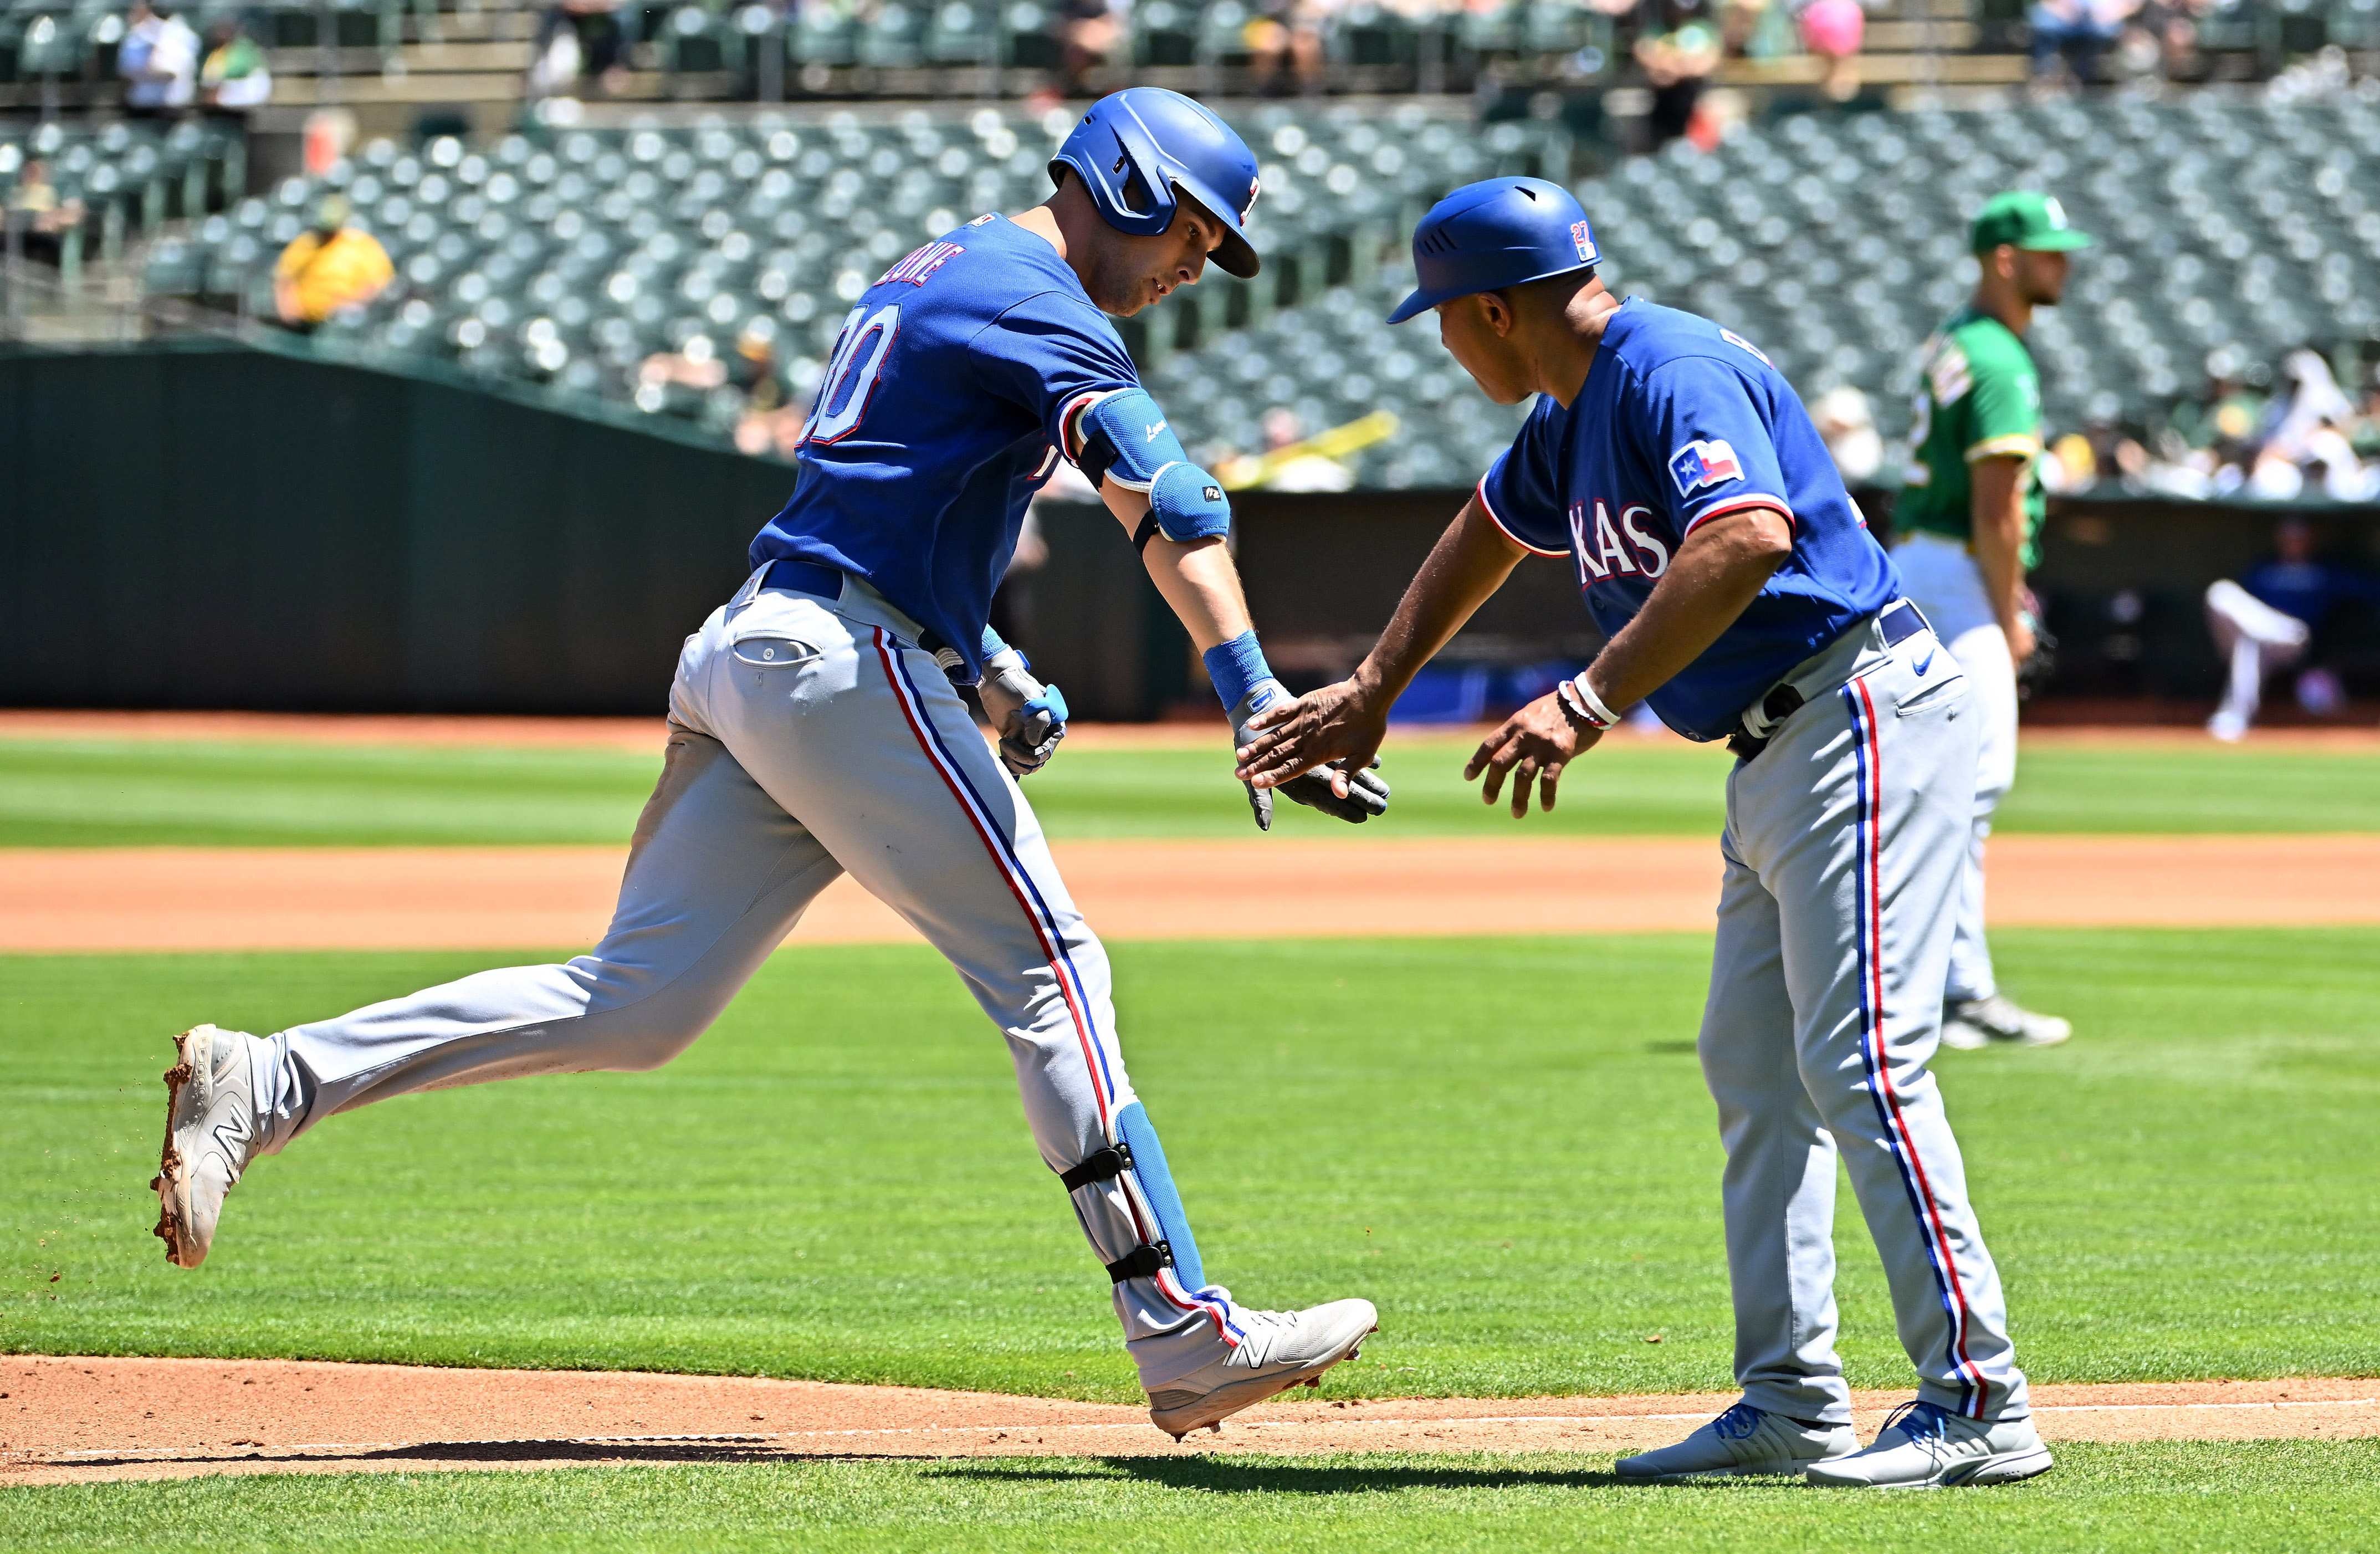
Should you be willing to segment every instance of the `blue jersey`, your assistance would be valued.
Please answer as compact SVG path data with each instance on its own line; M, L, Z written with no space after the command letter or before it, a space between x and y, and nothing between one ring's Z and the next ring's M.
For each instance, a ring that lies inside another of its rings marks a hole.
M1056 467L1063 412L1080 395L1138 386L1135 370L1112 328L1050 242L998 215L987 215L910 254L863 294L842 330L798 447L798 481L789 504L759 532L749 552L753 567L786 557L833 566L866 579L885 598L966 658L965 679L977 676L991 597L1008 565L1029 500Z
M2380 600L2380 584L2342 568L2317 562L2291 563L2274 561L2260 565L2240 578L2245 590L2263 603L2305 623L2311 628L2321 628L2335 604L2347 601Z
M1608 636L1634 618L1693 527L1717 515L1759 505L1784 509L1793 521L1794 549L1739 619L1709 648L1647 699L1668 726L1695 740L1723 739L1738 728L1742 712L1801 663L1900 595L1900 577L1847 493L1823 442L1788 382L1752 344L1700 317L1633 299L1611 314L1580 395L1569 409L1543 395L1513 443L1492 466L1477 490L1482 506L1511 539L1541 555L1572 557L1587 609Z

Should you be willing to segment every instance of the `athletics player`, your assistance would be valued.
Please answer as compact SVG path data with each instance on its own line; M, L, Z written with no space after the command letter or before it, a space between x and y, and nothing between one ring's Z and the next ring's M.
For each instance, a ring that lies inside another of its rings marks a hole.
M1202 650L1234 727L1284 694L1258 650L1224 540L1230 512L1213 478L1190 462L1100 313L1133 314L1216 263L1243 277L1258 268L1241 225L1257 194L1257 162L1211 113L1172 92L1135 90L1102 100L1059 150L1050 200L1013 219L987 214L896 263L850 313L805 429L795 495L754 541L747 582L686 642L671 694L665 771L636 829L614 919L600 946L565 965L497 970L263 1038L203 1026L180 1038L159 1191L169 1259L193 1269L206 1257L225 1195L245 1166L336 1112L411 1091L541 1074L655 1068L691 1044L783 938L818 893L846 869L946 954L1006 1039L1038 1147L1111 1280L1113 1305L1159 1426L1181 1437L1350 1358L1376 1321L1370 1303L1349 1299L1290 1314L1250 1310L1208 1281L1157 1135L1127 1077L1116 1036L1105 953L1069 900L1030 808L1013 779L1046 761L1064 730L1064 702L986 628L988 607L1031 496L1062 456L1078 464L1141 548L1148 571ZM1321 776L1290 795L1354 821L1384 808L1386 790L1369 772L1341 793ZM995 760L953 683L978 677L1002 740ZM1250 789L1262 825L1272 795Z
M1901 537L1893 553L1908 591L1970 676L1980 739L1970 850L1946 982L1943 1042L1957 1048L2050 1045L2070 1038L2070 1021L2025 1011L1998 989L1984 927L1985 851L1997 807L2013 783L2018 741L2017 667L2034 653L2035 624L2028 610L2024 574L2037 560L2036 534L2045 506L2034 464L2042 453L2039 376L2022 339L2035 308L2057 305L2068 275L2069 252L2092 241L2070 226L2058 200L2037 193L2015 190L1987 200L1971 230L1981 274L1973 301L1949 319L1927 343L1910 462L1893 512Z
M1743 1401L1678 1445L1620 1462L1622 1476L1651 1481L1714 1474L1795 1473L1829 1485L1949 1485L2021 1479L2047 1468L2007 1333L1999 1281L1968 1202L1959 1152L1929 1071L1972 791L1976 726L1967 678L1900 591L1892 564L1861 524L1815 428L1787 382L1751 343L1704 320L1606 291L1585 213L1557 184L1501 177L1459 189L1428 212L1414 241L1419 285L1390 322L1435 309L1446 346L1497 403L1540 395L1531 417L1424 564L1378 643L1350 679L1255 720L1239 771L1258 786L1372 759L1396 696L1527 554L1565 557L1609 643L1585 672L1504 722L1465 767L1492 804L1509 774L1515 818L1526 814L1533 783L1549 810L1564 770L1641 698L1674 730L1733 750L1714 969L1699 1046L1727 1153L1723 1203ZM1920 1396L1861 1452L1834 1342L1832 1215L1839 1147L1887 1269L1900 1337L1920 1375Z

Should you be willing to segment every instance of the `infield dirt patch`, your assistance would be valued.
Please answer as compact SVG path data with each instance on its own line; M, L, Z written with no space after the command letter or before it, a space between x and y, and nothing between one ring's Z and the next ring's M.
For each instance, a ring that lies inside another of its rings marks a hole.
M1303 1454L1352 1451L1627 1451L1669 1443L1736 1400L1733 1393L1476 1400L1331 1398L1263 1405L1178 1445L1149 1424L1140 1408L987 1394L773 1380L647 1374L444 1369L304 1362L14 1357L0 1362L0 1484L180 1476L229 1472L411 1470L867 1456L1143 1455L1197 1451ZM2287 1380L2035 1387L2033 1402L2041 1434L2055 1441L2380 1436L2380 1381ZM1853 1398L1858 1427L1869 1439L1907 1394L1863 1391Z
M625 855L617 847L334 849L0 849L0 946L17 953L374 949L523 950L593 944L608 923ZM1064 878L1089 921L1109 940L1478 935L1709 929L1718 892L1719 853L1707 838L1538 839L1079 841L1053 846ZM1995 926L2240 927L2380 923L2380 835L2124 837L2019 835L1994 841L1989 913ZM915 930L846 878L827 889L794 933L793 943L915 941Z

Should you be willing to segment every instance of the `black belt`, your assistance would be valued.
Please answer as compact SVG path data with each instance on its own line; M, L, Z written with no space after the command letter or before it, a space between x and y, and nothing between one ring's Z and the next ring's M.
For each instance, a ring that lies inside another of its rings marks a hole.
M1804 705L1804 698L1791 683L1783 683L1771 689L1762 702L1762 713L1771 733L1757 739L1742 727L1727 740L1728 749L1744 762L1756 759L1774 736L1776 726ZM1888 647L1896 646L1921 631L1929 629L1929 624L1912 601L1901 600L1887 607L1875 618Z
M810 595L832 604L840 601L845 574L838 567L792 558L782 558L771 563L762 579L762 587L789 589ZM917 645L936 659L938 665L956 683L968 683L958 678L965 674L965 659L932 631L920 627Z
M763 579L762 587L792 589L833 602L840 599L844 574L839 568L787 557L771 562Z

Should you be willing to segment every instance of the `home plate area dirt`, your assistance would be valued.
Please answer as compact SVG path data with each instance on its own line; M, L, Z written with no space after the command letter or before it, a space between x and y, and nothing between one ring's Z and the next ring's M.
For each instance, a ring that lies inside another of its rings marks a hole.
M1358 1451L1630 1451L1669 1443L1736 1400L1721 1393L1514 1399L1363 1399L1329 1396L1262 1405L1176 1445L1137 1408L989 1394L765 1379L624 1373L457 1369L278 1361L18 1356L0 1358L0 1483L46 1483L261 1472L407 1471L832 1458L1013 1455L1118 1456L1209 1451L1302 1454ZM2034 1387L2037 1427L2049 1441L2380 1437L2380 1380L2301 1379ZM1870 1439L1906 1394L1864 1391L1854 1396L1857 1427Z

